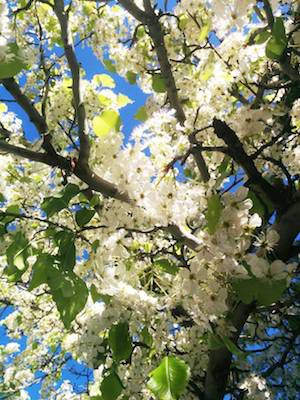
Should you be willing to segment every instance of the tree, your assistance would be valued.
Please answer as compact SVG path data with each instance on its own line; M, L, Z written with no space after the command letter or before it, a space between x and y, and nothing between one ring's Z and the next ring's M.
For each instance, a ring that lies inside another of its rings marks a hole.
M41 381L41 399L135 400L140 399L176 400L181 399L295 399L299 397L300 314L299 245L297 238L300 228L299 178L300 156L299 130L300 126L300 7L298 1L252 0L154 2L147 0L120 0L116 2L85 0L0 0L0 81L1 85L0 122L1 177L0 185L1 287L2 322L11 341L0 347L2 374L0 381L1 398L28 399L27 389ZM133 102L126 93L117 93L115 82L116 74L142 89L149 97L134 117L140 124L125 138L119 110ZM107 71L89 78L78 58L79 48L90 49ZM77 376L85 377L84 386L77 388L63 376L63 367L73 360L82 366ZM21 347L17 340L26 337Z

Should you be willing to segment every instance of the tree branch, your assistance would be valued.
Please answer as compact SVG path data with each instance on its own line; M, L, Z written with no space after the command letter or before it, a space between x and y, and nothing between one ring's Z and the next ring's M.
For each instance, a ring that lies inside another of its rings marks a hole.
M57 154L54 148L51 143L51 138L46 121L26 95L23 93L20 87L16 81L12 78L9 78L0 80L0 81L8 92L13 96L16 101L22 108L26 113L32 123L33 123L37 130L43 138L43 142L42 146L47 153L55 155Z
M131 15L142 23L146 25L149 21L148 22L149 17L146 13L137 6L136 5L132 0L119 0L119 2Z
M213 123L213 127L216 135L225 142L228 147L228 153L236 163L242 167L248 176L252 184L257 186L259 190L263 192L271 201L275 208L280 209L285 209L287 199L283 199L279 192L269 182L265 180L257 169L253 160L245 151L241 142L235 132L224 122L215 118L214 117Z
M81 92L80 71L80 66L77 60L70 31L69 32L68 14L64 9L64 0L55 0L53 9L59 21L61 29L61 36L67 60L72 76L72 87L74 107L78 124L78 130L80 143L80 147L78 163L88 164L90 149L90 144L88 136L88 131L85 108L83 101Z
M48 165L52 167L58 167L67 171L72 171L71 162L67 159L56 154L55 158L47 153L43 153L37 152L21 147L10 144L0 139L0 150L16 156L24 158L29 160L39 162ZM2 130L0 127L0 133Z
M186 119L182 104L179 98L178 93L167 50L165 45L164 34L158 17L155 13L150 1L146 0L144 1L145 13L141 10L137 11L135 6L131 0L119 0L119 3L133 16L142 23L148 27L149 35L152 39L159 63L161 71L161 73L166 85L168 99L171 107L175 109L177 121L183 126ZM206 182L209 180L209 172L202 154L199 150L194 149L192 153L194 157L203 181Z
M89 186L89 188L100 193L106 197L110 197L128 203L132 203L127 193L120 191L118 187L95 174L89 167L84 168L79 165L77 165L74 170L70 159L61 156L57 154L54 156L53 154L36 152L28 149L10 144L0 139L0 150L15 155L15 156L25 158L29 160L42 163L53 167L57 167L72 174L72 173Z

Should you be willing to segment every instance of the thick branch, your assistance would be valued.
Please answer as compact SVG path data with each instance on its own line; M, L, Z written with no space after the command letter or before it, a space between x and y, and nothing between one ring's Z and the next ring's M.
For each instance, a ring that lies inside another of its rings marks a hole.
M236 163L242 167L248 176L252 184L257 186L270 200L277 209L283 209L286 204L286 199L283 199L279 192L269 182L265 180L257 169L253 160L245 151L241 142L235 132L224 122L215 118L213 122L213 127L216 135L225 142L228 147L228 153Z
M0 150L16 156L21 157L33 161L38 162L54 167L58 167L67 171L71 171L71 165L70 160L64 158L58 155L54 157L47 153L43 153L37 152L21 147L13 145L1 140L0 143ZM1 128L0 131L1 133Z
M207 369L205 384L205 400L223 400L229 374L232 357L232 353L225 347L215 350L211 350L209 353L209 361ZM241 303L239 303L233 312L231 321L232 325L236 330L231 339L234 343L236 343L249 316L251 311L255 308L252 304L248 305Z
M42 163L53 167L57 167L63 170L74 174L91 188L107 197L111 197L121 201L129 203L130 201L128 194L119 190L117 186L110 182L109 182L93 173L89 168L83 168L78 165L74 169L72 166L71 160L63 157L57 154L56 155L45 153L36 152L28 149L10 144L4 141L0 141L0 150L14 155L18 157L29 159L29 160Z
M77 119L80 144L79 158L77 162L87 164L88 162L90 151L90 147L86 117L85 107L82 98L80 76L80 66L77 60L70 31L69 32L68 13L64 9L64 0L55 0L54 11L59 21L61 29L61 35L67 60L72 76L72 83L73 101Z
M119 0L119 3L135 18L141 22L141 23L146 24L148 23L149 16L134 3L134 1L130 0Z
M16 81L12 77L7 79L3 79L0 81L8 92L13 96L16 101L22 108L26 113L32 123L33 123L37 130L43 138L43 142L42 147L50 154L56 154L55 150L51 143L51 137L48 133L48 127L46 121L43 117L38 111L30 100L22 91L20 87Z

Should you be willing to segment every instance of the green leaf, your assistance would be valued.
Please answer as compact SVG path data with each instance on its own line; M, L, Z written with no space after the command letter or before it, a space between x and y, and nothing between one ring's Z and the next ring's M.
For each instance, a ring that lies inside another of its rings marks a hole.
M123 322L125 323L120 323L111 327L109 333L108 339L110 348L111 348L113 355L113 359L118 362L123 360L127 360L130 356L132 352L132 340L129 331L129 327L127 322Z
M114 88L115 86L115 82L114 80L110 75L106 74L96 74L95 76L94 74L93 81L95 81L98 85L100 84L104 87Z
M97 238L92 244L92 250L95 254L100 244L100 242Z
M223 183L224 179L230 175L231 173L231 159L230 157L226 155L223 159L220 165L219 164L218 170L220 174L216 181L216 186L218 186Z
M148 330L146 326L141 330L141 336L142 342L148 346L150 348L151 348L153 343L153 339Z
M19 48L16 43L11 43L6 46L6 50L4 51L9 54L8 55L7 59L5 62L1 62L0 67L0 79L3 79L10 78L16 75L20 72L27 67L22 56L20 51Z
M118 112L114 110L104 110L101 115L94 118L92 122L93 129L96 135L102 137L100 136L104 137L109 134L112 130L119 131L121 125L121 121L120 116Z
M167 259L159 259L154 262L154 267L156 267L160 269L164 272L168 273L172 275L176 275L179 269L179 268L176 264L172 263Z
M270 59L276 60L280 59L280 58L284 51L286 47L286 44L283 43L278 41L273 37L271 37L268 42L266 48L266 56Z
M29 287L29 291L31 291L42 284L47 283L49 279L49 276L53 275L53 271L54 269L53 267L55 259L52 255L45 253L39 255L37 259L32 268L33 269L32 276Z
M266 49L266 56L271 59L278 60L279 60L286 48L288 43L288 41L285 30L283 18L281 17L276 17L272 29L272 35L267 44Z
M98 194L94 194L90 201L89 200L90 207L94 208L95 207L99 205L100 205L100 198Z
M190 375L189 369L185 362L177 357L172 356L168 356L163 359L158 367L149 374L150 378L147 386L158 400L177 400L184 391L188 383Z
M126 77L129 83L133 85L134 84L136 83L137 79L137 74L131 71L129 71L126 73Z
M137 39L140 39L144 37L146 33L145 28L142 24L141 27L140 25L137 29L136 35Z
M286 44L287 44L287 38L284 23L284 21L282 17L276 17L272 28L272 36L278 41L280 41Z
M165 80L162 76L161 74L153 74L152 77L152 87L155 92L160 93L166 92L166 84Z
M225 336L223 336L210 332L209 332L207 336L207 340L208 348L211 350L218 350L218 349L226 347L230 352L238 357L245 359L247 356L247 354L238 348L234 342L229 338Z
M270 38L271 34L269 31L263 31L259 33L255 36L254 40L255 44L260 45L258 44L262 44L264 43Z
M81 208L83 209L78 210L75 215L75 219L78 226L82 227L88 223L89 223L95 214L95 210L91 210L86 208Z
M178 19L179 21L179 28L180 30L184 30L187 26L189 22L189 18L188 15L184 14L181 14Z
M77 185L69 183L64 188L60 193L60 197L46 197L41 205L41 207L48 217L50 217L57 213L63 209L68 207L70 200L74 197L80 192L80 188Z
M213 194L208 200L208 205L207 210L205 214L205 217L207 221L207 228L209 233L213 235L216 230L221 216L222 208L222 204L220 198L218 194Z
M116 372L112 371L109 375L105 377L101 383L100 390L101 390L102 398L104 400L116 400L122 392L123 388L122 384L119 377L116 373Z
M13 241L7 249L6 254L8 267L4 270L10 281L15 282L19 280L28 267L28 263L27 260L29 256L29 243L27 239L22 232L18 232L15 236Z
M258 278L254 277L249 279L234 279L232 283L234 289L239 298L244 304L249 304L255 300L259 305L268 306L273 303L278 301L286 288L286 279L278 280L271 279L265 278Z
M1 222L4 224L8 224L16 219L19 214L20 214L20 210L18 205L15 204L8 206L5 212L10 213L16 214L16 216L11 216L7 215L7 216L4 215L0 217Z
M75 238L74 233L68 230L64 230L59 232L58 232L55 237L59 245L58 256L58 258L60 262L61 268L64 269L72 270L76 262L76 257Z
M98 292L95 285L93 284L92 283L90 290L91 296L94 303L98 301L102 301L106 304L110 304L109 303L111 300L111 296L102 294Z
M71 271L61 271L61 277L62 283L60 289L53 289L51 283L48 282L51 289L51 293L56 305L63 323L67 330L70 328L70 324L84 307L88 298L88 290L83 280L76 275Z
M80 189L78 185L70 183L68 183L60 193L61 195L61 199L68 205L71 199L80 193Z
M146 108L147 107L143 106L139 108L137 112L134 116L135 119L139 121L144 122L148 119L148 115L146 109Z
M116 68L112 61L108 59L104 59L106 60L103 60L103 63L108 71L112 73L117 73Z
M42 210L46 213L48 217L50 217L57 213L68 206L66 204L61 198L53 197L46 197L41 205Z
M104 108L111 106L112 103L112 99L108 97L103 95L104 94L99 94L98 97L98 99L101 105Z

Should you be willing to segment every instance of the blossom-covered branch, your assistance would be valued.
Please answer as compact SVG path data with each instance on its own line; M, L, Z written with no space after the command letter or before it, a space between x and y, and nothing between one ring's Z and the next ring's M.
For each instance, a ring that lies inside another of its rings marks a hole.
M67 60L72 74L72 82L73 100L78 126L78 130L80 142L80 146L78 163L85 167L88 163L90 151L90 147L86 117L85 107L81 92L82 92L80 74L80 67L74 50L74 46L71 38L68 17L68 12L65 8L64 0L55 0L54 5L54 10L60 23L61 31L61 35Z

